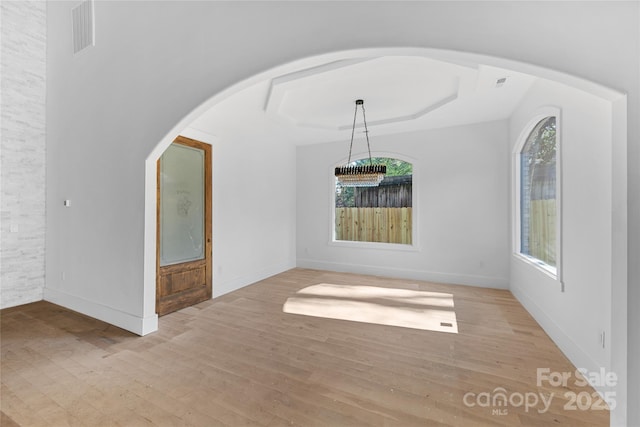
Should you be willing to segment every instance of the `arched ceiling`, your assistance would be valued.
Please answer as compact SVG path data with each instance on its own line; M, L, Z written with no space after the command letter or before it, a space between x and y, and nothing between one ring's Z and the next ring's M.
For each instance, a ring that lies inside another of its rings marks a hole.
M536 79L529 75L481 64L464 65L418 56L382 56L338 60L288 72L248 87L215 105L191 124L191 128L223 138L259 138L267 142L290 143L299 145L338 141L350 138L356 99L363 99L371 136L438 128L505 119L509 117ZM359 114L358 127L362 124Z

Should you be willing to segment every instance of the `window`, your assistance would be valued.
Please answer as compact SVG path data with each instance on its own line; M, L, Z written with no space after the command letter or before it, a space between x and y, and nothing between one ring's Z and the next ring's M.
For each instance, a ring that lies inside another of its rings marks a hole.
M412 177L413 171L412 164L398 159L383 157L372 158L373 164L382 164L387 166L387 174L378 187L343 187L336 180L335 191L335 214L334 241L391 243L395 244L412 245L413 240L412 213ZM352 162L357 165L364 165L369 164L369 158Z
M519 250L521 254L533 260L538 264L555 273L557 265L558 214L557 157L556 116L549 116L539 121L527 137L519 154L519 237Z

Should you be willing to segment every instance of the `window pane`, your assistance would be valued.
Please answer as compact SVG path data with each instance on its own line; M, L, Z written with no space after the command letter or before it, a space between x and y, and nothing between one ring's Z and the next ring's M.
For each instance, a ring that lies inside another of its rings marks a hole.
M387 174L378 187L343 187L336 180L335 195L335 240L405 244L412 244L412 164L401 160L390 158L372 158L373 165L383 164L387 166ZM352 162L356 165L369 165L369 158Z
M204 152L198 149L172 143L161 157L160 168L160 264L162 266L203 259L204 257Z
M521 152L520 159L520 190L521 216L520 221L521 253L531 256L553 267L556 266L556 155L556 117L547 117L537 124L527 139Z

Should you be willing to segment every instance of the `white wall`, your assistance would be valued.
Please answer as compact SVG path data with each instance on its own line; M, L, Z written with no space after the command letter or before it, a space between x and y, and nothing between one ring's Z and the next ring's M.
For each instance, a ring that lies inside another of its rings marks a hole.
M1 1L0 6L0 72L1 78L0 95L1 173L0 222L0 307L4 308L41 300L45 281L45 152L46 104L46 2Z
M531 89L510 120L510 139L512 151L517 151L523 131L527 132L531 120L545 107L552 106L560 108L558 133L561 159L562 192L561 196L562 214L561 238L562 246L561 276L564 283L564 293L560 283L514 254L511 258L511 272L510 289L575 365L596 373L601 367L611 370L609 340L611 336L612 245L612 104L608 101L557 83L540 80ZM601 331L605 332L605 349L600 345L599 335Z
M267 146L259 140L233 139L213 136L193 128L187 128L181 134L211 144L213 163L213 294L214 298L288 269L295 267L295 233L296 215L294 194L296 189L295 174L295 147L285 144Z
M348 149L348 141L297 147L298 176L297 205L297 266L402 277L442 282L492 287L507 288L509 272L508 215L508 130L506 121L495 122L403 134L375 136L375 127L370 129L372 150L376 153L410 161L414 168L414 190L413 211L415 228L413 249L390 249L398 245L377 245L373 248L354 247L350 244L332 242L333 219L332 215L333 167L344 162ZM354 140L354 149L367 147L363 140Z
M402 46L467 52L537 65L544 74L556 69L628 93L629 308L637 307L640 302L640 186L640 89L639 8L637 2L351 2L96 2L96 7L96 47L73 58L70 43L70 9L76 2L48 2L47 9L48 24L47 119L48 168L47 211L47 289L88 306L91 315L113 315L138 331L153 314L145 301L144 276L145 208L145 161L156 145L179 130L174 129L194 108L235 83L289 61L340 50ZM640 310L629 310L629 360L636 364L640 353ZM640 400L640 366L632 365L628 398L633 402ZM620 361L619 374L626 376L626 339L616 348ZM630 408L630 424L640 424L640 404ZM625 421L628 407L621 404L614 415ZM69 197L76 206L64 211L60 202ZM623 220L613 225L627 235ZM628 158L617 155L615 169ZM66 280L61 282L61 271L67 272Z

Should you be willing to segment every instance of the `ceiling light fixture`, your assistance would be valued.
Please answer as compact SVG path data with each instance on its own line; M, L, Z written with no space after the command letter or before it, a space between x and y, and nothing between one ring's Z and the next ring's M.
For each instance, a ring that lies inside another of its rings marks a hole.
M386 165L374 165L372 160L365 113L364 104L363 100L359 99L355 101L355 110L350 144L349 153L347 164L343 166L339 166L335 168L335 175L340 185L348 187L371 187L378 186L383 179L386 172ZM359 165L355 162L351 163L351 158L358 108L361 105L369 158L369 165Z

